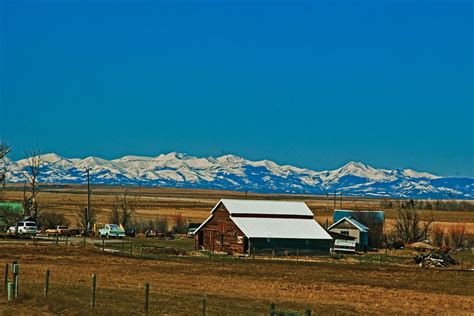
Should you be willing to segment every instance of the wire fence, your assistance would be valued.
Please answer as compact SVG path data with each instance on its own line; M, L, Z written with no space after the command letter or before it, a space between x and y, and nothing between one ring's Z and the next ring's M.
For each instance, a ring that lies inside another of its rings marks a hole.
M312 309L301 307L286 307L281 304L263 301L257 306L251 306L246 302L237 300L233 302L227 297L221 297L217 295L191 295L184 293L178 297L173 293L168 293L161 287L157 290L151 282L138 283L136 287L131 289L116 288L110 287L110 281L98 274L93 273L85 276L88 284L72 284L65 281L63 276L56 276L54 270L46 269L43 275L35 279L23 279L19 262L14 262L10 264L5 264L3 274L1 306L5 305L4 311L19 311L23 306L34 315L38 309L44 311L44 306L48 306L53 313L80 314L107 314L111 313L133 315L160 315L164 314L173 315L253 315L288 316L309 316L313 314Z

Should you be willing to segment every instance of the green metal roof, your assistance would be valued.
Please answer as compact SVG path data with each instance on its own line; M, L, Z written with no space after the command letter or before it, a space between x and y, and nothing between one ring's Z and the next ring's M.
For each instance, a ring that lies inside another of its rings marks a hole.
M3 210L7 210L13 212L19 213L23 212L23 206L21 203L17 202L0 202L0 212Z

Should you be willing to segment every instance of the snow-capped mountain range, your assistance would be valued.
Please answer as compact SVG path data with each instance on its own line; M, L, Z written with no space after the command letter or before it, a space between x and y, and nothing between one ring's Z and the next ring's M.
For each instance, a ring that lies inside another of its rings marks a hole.
M155 157L127 156L118 159L108 160L95 157L67 159L52 153L40 156L42 161L39 181L45 183L86 183L85 170L89 168L92 184L133 185L233 190L266 193L331 194L336 191L346 196L403 197L442 199L474 199L474 179L468 178L442 177L409 169L397 169L393 170L377 169L360 162L351 162L340 168L328 171L316 171L288 165L279 165L270 160L252 161L234 155L200 158L173 152ZM23 170L28 164L28 159L15 161L5 160L8 165L7 181L14 183L25 181Z

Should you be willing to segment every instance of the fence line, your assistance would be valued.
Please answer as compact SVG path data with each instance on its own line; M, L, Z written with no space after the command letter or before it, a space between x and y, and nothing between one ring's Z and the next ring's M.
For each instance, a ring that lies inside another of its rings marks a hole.
M9 304L21 304L25 297L31 298L35 294L31 292L31 287L26 287L21 293L18 286L19 264L15 262L12 266L11 272L13 276L13 282L8 282L7 287L6 299ZM90 302L84 301L84 308L96 309L99 303L100 305L100 297L97 296L98 283L97 282L98 277L94 272L91 276ZM311 316L311 310L307 309L303 312L290 312L276 309L276 305L271 303L269 315L272 316L286 315L303 316ZM150 283L146 282L144 285L143 298L143 313L147 315L154 309L150 309ZM55 302L51 299L58 296L47 297L50 290L50 281L51 270L47 269L45 273L44 286L42 289L42 297L52 303ZM204 295L201 305L196 302L196 314L199 314L199 310L205 316L208 314L209 299L208 295ZM229 305L223 306L229 311ZM108 305L112 302L108 301Z

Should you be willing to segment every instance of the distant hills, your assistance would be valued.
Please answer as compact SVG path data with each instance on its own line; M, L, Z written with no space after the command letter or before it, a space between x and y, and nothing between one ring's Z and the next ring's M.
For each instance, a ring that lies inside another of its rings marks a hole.
M118 159L110 160L95 157L67 159L52 153L41 156L42 163L40 181L48 183L60 183L64 184L85 183L85 169L89 167L92 183L99 184L154 186L233 190L266 193L331 194L336 191L348 196L448 199L474 199L474 178L442 177L409 169L397 169L393 170L377 169L360 162L350 162L339 169L324 171L316 171L288 165L279 165L270 160L252 161L234 155L200 158L173 152L155 157L127 156ZM16 161L7 160L9 167L7 182L24 182L22 171L28 161L24 159Z

